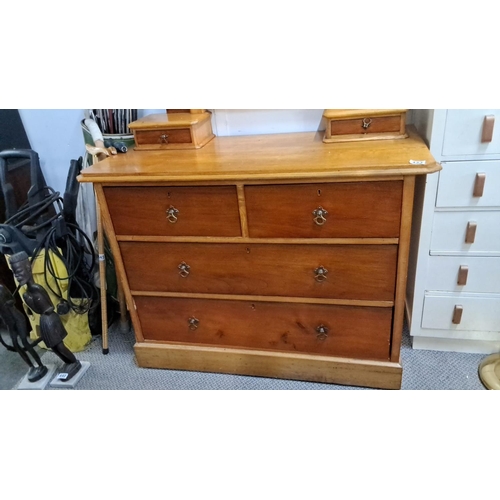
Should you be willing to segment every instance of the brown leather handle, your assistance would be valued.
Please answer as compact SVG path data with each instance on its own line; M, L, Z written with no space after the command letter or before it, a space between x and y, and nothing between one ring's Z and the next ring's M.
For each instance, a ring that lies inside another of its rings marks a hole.
M477 224L476 222L468 222L466 232L465 243L471 244L474 243L476 234Z
M473 195L475 197L482 197L484 192L485 182L486 178L486 174L484 173L476 173Z
M467 281L469 268L465 265L461 265L459 268L458 275L457 284L462 286L466 285Z
M463 311L463 306L461 305L455 305L452 321L453 324L460 324L461 322Z
M493 115L488 115L484 117L483 125L481 142L483 143L487 143L492 141L493 137L493 133L495 121L495 116Z

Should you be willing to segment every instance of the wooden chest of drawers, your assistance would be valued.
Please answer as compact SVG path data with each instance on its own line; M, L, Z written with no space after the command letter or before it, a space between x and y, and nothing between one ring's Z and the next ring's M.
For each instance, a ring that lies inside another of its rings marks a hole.
M400 347L414 182L415 176L440 170L422 141L412 132L410 139L366 143L324 144L319 133L217 138L198 151L132 152L114 157L84 171L79 180L94 183L133 322L136 339L135 352L139 366L231 373L399 389L401 381Z

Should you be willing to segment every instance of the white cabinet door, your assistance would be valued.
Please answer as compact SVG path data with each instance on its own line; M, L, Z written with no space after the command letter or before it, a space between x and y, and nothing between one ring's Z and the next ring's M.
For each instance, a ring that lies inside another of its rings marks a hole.
M500 161L472 161L470 162L443 162L443 170L439 172L439 182L436 203L436 207L500 207ZM481 184L483 184L483 189L481 190Z
M430 251L431 255L442 254L495 255L500 255L500 211L475 211L473 212L435 212L432 231ZM466 237L467 231L476 224L475 238L473 243L466 243Z
M500 154L500 110L490 109L471 109L469 110L447 110L446 122L444 136L442 152L442 156L456 156L469 155L474 157L484 155ZM482 142L482 136L484 121L486 116L493 116L495 119L495 124L493 130L493 136L491 142Z

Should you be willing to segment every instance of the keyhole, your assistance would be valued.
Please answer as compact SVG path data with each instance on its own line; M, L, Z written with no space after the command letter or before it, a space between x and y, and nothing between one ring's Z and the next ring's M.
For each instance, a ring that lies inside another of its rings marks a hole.
M171 198L171 193L169 192L167 192L167 198Z
M250 249L248 248L246 248L247 255L248 254L250 253Z
M318 192L318 196L321 196L321 189L318 189L317 194Z
M253 304L251 304L251 309L254 310L255 310L255 305Z

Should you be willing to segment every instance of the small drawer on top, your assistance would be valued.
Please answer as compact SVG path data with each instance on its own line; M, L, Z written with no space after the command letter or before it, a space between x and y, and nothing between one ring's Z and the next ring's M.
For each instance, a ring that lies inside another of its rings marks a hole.
M393 301L396 279L397 245L304 245L177 243L121 242L120 247L131 290L139 291L255 295L384 301Z
M399 236L403 181L372 181L370 182L355 182L314 184L250 186L245 186L245 195L247 207L248 227L250 237L289 238L395 238Z
M439 183L436 202L436 207L500 207L500 192L498 188L500 185L500 161L488 161L459 162L447 162L443 163L443 169L439 174Z
M211 186L209 187L104 187L105 196L114 226L117 235L156 236L206 236L237 237L241 235L241 229L237 195L235 186Z
M159 150L164 146L166 150L168 144L192 144L193 140L190 128L180 128L178 129L165 129L143 130L135 132L135 141L138 149L148 147L151 149L156 145Z
M175 342L222 347L245 348L379 360L388 360L390 347L392 319L392 308L338 306L307 304L292 304L251 301L171 298L134 296L145 341Z

